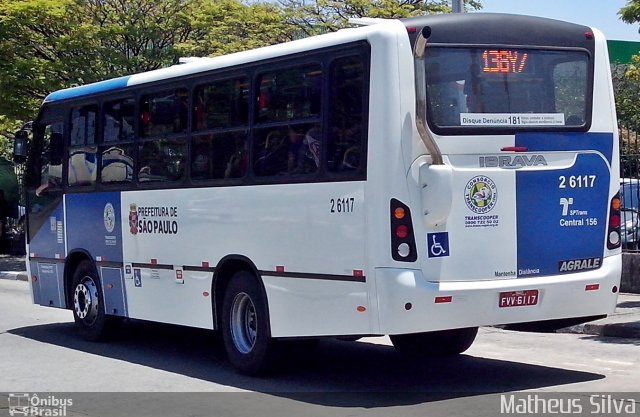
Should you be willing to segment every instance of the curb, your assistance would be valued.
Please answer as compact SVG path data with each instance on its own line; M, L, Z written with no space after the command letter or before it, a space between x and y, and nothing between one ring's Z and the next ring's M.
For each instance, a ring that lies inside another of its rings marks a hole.
M28 281L28 277L26 271L0 271L0 279L13 280L24 281Z
M589 335L604 337L631 338L636 338L640 339L640 322L635 321L633 322L611 323L586 323L561 329L556 332L561 333L569 333Z

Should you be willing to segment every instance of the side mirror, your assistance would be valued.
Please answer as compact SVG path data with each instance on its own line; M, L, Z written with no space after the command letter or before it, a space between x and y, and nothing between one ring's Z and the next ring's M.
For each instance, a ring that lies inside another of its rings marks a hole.
M14 163L21 163L25 162L27 158L28 136L28 132L25 130L21 130L15 133L14 143L13 158Z

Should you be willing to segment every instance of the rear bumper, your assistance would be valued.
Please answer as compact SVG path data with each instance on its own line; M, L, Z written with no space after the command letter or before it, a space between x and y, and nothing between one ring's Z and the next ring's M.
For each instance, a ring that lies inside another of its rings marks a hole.
M542 277L464 282L426 282L420 270L407 270L388 268L377 268L375 272L378 301L380 334L398 334L487 325L505 324L601 315L613 313L616 305L617 293L612 291L614 286L619 289L622 263L620 255L604 258L602 267L596 270L572 274ZM539 290L538 303L532 306L499 307L500 292L530 290Z

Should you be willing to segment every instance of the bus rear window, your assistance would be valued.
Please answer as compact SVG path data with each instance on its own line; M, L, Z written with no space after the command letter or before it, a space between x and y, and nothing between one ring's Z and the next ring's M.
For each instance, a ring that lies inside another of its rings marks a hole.
M428 118L434 131L452 132L471 129L508 130L551 128L562 130L578 130L588 125L590 94L589 82L590 78L589 53L579 50L549 50L494 47L447 47L433 46L428 48L425 59L428 109Z

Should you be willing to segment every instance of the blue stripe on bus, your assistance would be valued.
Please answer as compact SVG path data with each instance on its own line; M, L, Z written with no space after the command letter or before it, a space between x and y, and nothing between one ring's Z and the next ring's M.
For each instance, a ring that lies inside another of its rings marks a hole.
M95 257L112 262L123 262L122 241L121 197L119 192L103 192L101 193L74 193L66 195L66 217L73 220L67 226L67 245L68 251L79 249L85 250Z
M44 102L50 102L86 96L99 93L121 89L127 87L130 76L125 76L103 81L102 81L86 85L75 87L57 91L50 94L45 98Z
M567 262L589 259L594 260L602 258L604 249L604 236L606 232L606 220L610 179L610 168L600 156L593 153L578 155L575 165L569 168L560 170L520 171L516 173L517 233L517 260L519 277L546 276L577 271L562 268ZM601 261L592 261L593 265L601 265Z
M528 152L563 151L582 151L593 150L601 153L611 165L612 161L613 145L613 133L553 133L534 132L530 133L516 133L515 146L522 146L528 148Z

